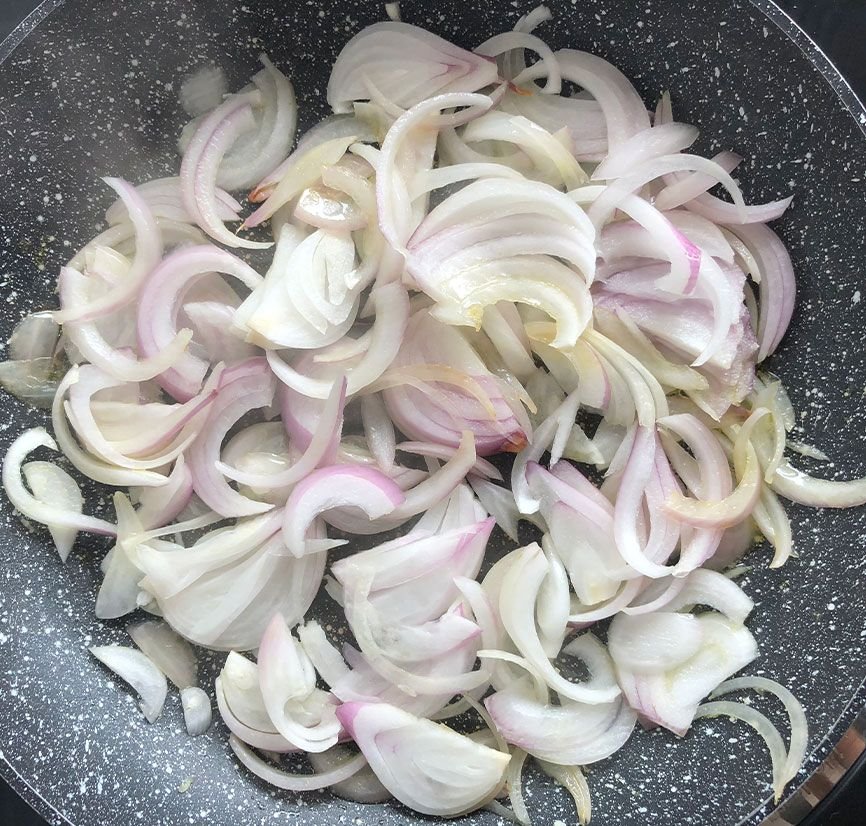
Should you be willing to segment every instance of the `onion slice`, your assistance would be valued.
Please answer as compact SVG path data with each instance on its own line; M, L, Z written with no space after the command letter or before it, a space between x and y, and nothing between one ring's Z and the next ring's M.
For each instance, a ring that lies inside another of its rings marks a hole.
M127 632L139 649L181 690L198 685L197 664L195 653L189 643L175 632L165 623L157 621L147 621L139 624L127 626Z
M155 722L161 715L167 694L167 685L165 676L152 661L139 651L126 647L114 645L94 646L89 649L92 655L131 686L141 697L140 707L149 723Z
M56 442L48 435L44 428L39 427L28 430L15 439L8 449L3 464L2 477L4 489L14 507L27 518L53 528L81 530L109 536L116 536L116 527L102 519L86 516L74 510L57 509L54 503L43 502L26 489L21 478L22 465L28 454L40 447L47 447L52 450L58 450Z
M337 709L337 717L358 745L379 779L394 797L417 812L430 815L453 817L475 810L494 798L503 786L505 773L510 760L509 755L482 745L440 724L417 718L387 703L345 703Z

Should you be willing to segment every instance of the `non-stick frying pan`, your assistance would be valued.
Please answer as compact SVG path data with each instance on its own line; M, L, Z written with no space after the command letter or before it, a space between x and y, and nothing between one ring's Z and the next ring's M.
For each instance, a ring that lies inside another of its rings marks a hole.
M733 148L748 158L740 176L748 195L759 202L795 191L795 204L777 228L791 252L799 276L800 298L792 329L769 367L784 379L798 412L798 436L828 452L833 463L811 469L840 477L866 473L863 263L866 258L866 113L827 59L767 0L549 0L556 19L544 33L554 47L573 46L601 54L622 68L649 102L670 88L678 115L703 128L703 152ZM182 76L208 60L225 67L236 83L249 77L263 48L294 78L303 128L324 115L324 90L330 66L342 44L361 27L383 17L382 3L362 0L47 0L0 52L0 159L5 173L0 192L1 341L25 312L54 305L54 279L59 266L98 229L98 218L109 199L97 178L110 173L136 181L167 174L177 166L172 141L183 121L176 95ZM364 807L320 795L277 794L245 773L227 753L225 732L218 722L204 738L187 737L176 696L157 725L147 725L132 699L86 652L90 644L124 640L122 623L99 623L92 614L102 545L83 543L64 567L41 532L29 532L4 499L0 529L0 772L53 823L90 824L371 824L427 822L395 805ZM748 670L776 678L794 689L807 709L811 731L809 756L797 782L808 778L849 728L866 701L866 511L813 511L792 507L798 557L779 571L768 571L766 550L755 549L742 585L758 604L750 622L763 654ZM699 722L682 742L665 732L636 732L628 747L590 772L595 824L758 824L768 813L770 765L763 743L740 725L713 719ZM403 16L469 47L508 27L535 4L530 0L405 0ZM533 778L526 799L539 825L574 819L564 792ZM43 422L42 415L4 396L0 429L0 452L22 428ZM799 818L807 796L788 801L784 822ZM494 824L498 817L481 811L464 822ZM758 697L756 703L778 722L779 710ZM93 489L91 505L100 509L100 491Z

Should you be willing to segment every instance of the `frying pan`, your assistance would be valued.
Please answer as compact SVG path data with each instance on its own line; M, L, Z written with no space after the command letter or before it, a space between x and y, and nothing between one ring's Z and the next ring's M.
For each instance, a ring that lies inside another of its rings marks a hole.
M800 297L790 333L768 367L784 379L799 416L796 437L825 449L833 463L806 469L838 477L866 474L864 326L866 319L862 270L866 232L866 112L823 55L778 8L764 0L640 0L548 0L556 19L543 33L553 46L587 49L612 60L632 79L649 104L670 88L678 117L702 127L702 154L733 148L748 158L741 176L747 196L758 202L796 191L795 205L777 226L799 273ZM0 318L0 341L28 311L55 305L54 282L59 266L98 230L98 217L110 199L97 179L109 173L137 181L172 173L178 163L171 144L184 119L176 100L180 78L208 60L226 68L236 88L255 71L257 53L264 48L296 83L302 129L324 115L324 90L330 66L347 37L383 16L382 4L369 0L47 0L0 50L0 159L6 171L0 193L0 283L5 310ZM185 735L178 697L171 696L161 721L148 726L131 696L86 653L90 644L126 641L122 623L99 623L92 613L104 545L83 542L64 567L41 532L30 532L3 499L0 510L0 772L51 824L136 824L415 824L428 822L397 805L361 806L323 795L298 796L273 791L249 776L229 755L221 722L195 740ZM755 549L742 584L757 604L749 624L763 655L746 671L779 679L794 690L808 710L810 740L807 761L796 782L807 780L857 719L866 699L866 581L866 511L838 512L790 508L799 556L779 571L768 571L766 549ZM747 729L722 720L704 720L682 742L665 732L636 732L625 750L590 770L594 824L757 824L770 813L769 760L762 742ZM535 4L524 0L403 0L403 17L469 47L508 27ZM575 820L565 793L532 776L525 792L537 825ZM0 436L0 452L23 428L43 423L43 415L4 396ZM773 816L778 823L795 822L808 807L809 793L793 794ZM105 513L105 491L93 487L87 492L94 512ZM494 825L500 818L481 811L459 822ZM779 723L781 711L759 696L754 703ZM218 657L205 660L206 679L220 666ZM858 748L855 729L846 746Z

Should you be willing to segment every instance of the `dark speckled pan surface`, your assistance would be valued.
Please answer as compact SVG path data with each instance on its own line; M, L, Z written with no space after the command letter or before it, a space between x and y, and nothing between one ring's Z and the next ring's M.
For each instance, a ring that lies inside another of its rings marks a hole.
M702 150L735 149L749 159L737 172L754 201L795 192L795 204L777 229L790 247L799 278L800 298L791 331L770 367L786 381L798 413L798 437L827 451L833 463L816 469L840 475L866 474L864 326L866 281L866 115L849 109L806 52L749 1L551 0L556 19L542 32L552 45L588 49L612 60L632 78L650 105L662 90L671 89L676 115L703 128ZM110 174L138 181L176 169L172 139L184 119L176 100L181 76L207 60L223 65L241 82L255 70L257 53L264 48L297 84L302 128L323 115L328 68L347 37L384 15L381 3L355 0L213 0L72 0L51 11L6 59L0 71L0 163L5 174L0 194L0 340L5 341L15 322L33 308L52 307L55 272L98 229L101 211L111 200L97 178ZM427 823L398 806L362 807L324 796L277 793L254 781L230 758L221 724L196 740L186 736L176 693L158 724L147 725L132 696L87 654L88 645L125 640L122 623L101 624L92 615L103 545L82 543L63 567L42 532L29 532L2 499L0 530L0 772L52 822L77 826L223 824L370 825ZM811 728L809 756L798 783L820 762L864 703L866 623L866 513L792 510L798 557L780 571L768 571L766 551L756 550L742 585L758 604L749 623L763 654L747 671L776 678L794 689L806 706ZM589 772L596 826L758 823L768 811L770 765L764 745L750 730L726 721L700 721L682 742L667 733L637 731L626 749ZM403 16L469 47L512 24L533 2L403 2ZM526 801L538 826L575 822L566 794L533 777ZM44 422L41 415L4 396L0 418L0 453L22 428ZM484 811L463 822L494 825L501 819ZM755 700L776 722L783 718L771 701Z

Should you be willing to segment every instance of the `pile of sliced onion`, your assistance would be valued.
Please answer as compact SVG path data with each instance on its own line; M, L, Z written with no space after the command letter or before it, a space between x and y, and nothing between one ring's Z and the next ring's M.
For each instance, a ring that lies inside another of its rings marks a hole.
M772 568L790 558L794 539L781 498L823 508L866 503L866 480L815 480L784 457L796 416L782 385L758 366L777 348L792 317L796 288L791 258L770 226L792 199L748 206L732 173L740 158L726 151L709 160L691 152L699 129L676 121L667 93L652 114L625 75L597 55L549 48L534 30L552 16L543 6L471 52L401 20L397 4L389 4L390 19L357 32L337 58L326 93L334 112L293 144L298 112L291 81L265 55L250 85L227 96L223 70L208 66L183 82L181 103L194 119L181 134L178 176L135 182L105 179L118 199L105 212L109 227L81 250L59 275L60 309L27 316L11 338L0 382L20 399L50 408L54 437L35 426L10 444L2 469L10 503L29 521L46 526L64 562L82 532L112 537L95 611L105 619L146 611L159 617L128 626L138 649L97 645L91 653L137 691L148 721L160 717L169 680L179 688L189 734L208 729L213 701L198 680L193 644L228 653L213 694L240 763L261 779L292 792L327 788L357 802L397 800L424 814L452 817L486 806L528 823L520 777L528 758L573 794L581 822L589 821L591 785L580 768L641 744L636 722L686 736L696 717L729 716L753 726L771 749L775 798L796 774L809 745L805 714L792 694L766 677L733 677L760 654L746 622L754 603L724 570L750 550L757 530L773 547ZM789 713L789 745L767 716L745 704L705 698L747 689L773 692ZM89 515L75 475L113 487L114 520ZM323 579L352 636L346 639L309 615ZM515 547L490 560L488 540L497 524ZM312 773L278 765L285 753L309 754ZM605 620L606 635L585 630Z

